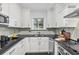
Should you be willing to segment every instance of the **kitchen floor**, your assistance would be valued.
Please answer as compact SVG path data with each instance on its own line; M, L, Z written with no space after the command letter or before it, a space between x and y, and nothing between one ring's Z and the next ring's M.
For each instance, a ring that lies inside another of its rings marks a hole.
M54 53L49 52L51 53L46 52L42 52L40 53L27 53L24 55L54 55Z

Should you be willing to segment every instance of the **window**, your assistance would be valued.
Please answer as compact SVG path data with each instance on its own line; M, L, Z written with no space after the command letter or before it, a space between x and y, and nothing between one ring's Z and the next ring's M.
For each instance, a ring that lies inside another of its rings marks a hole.
M39 30L44 28L44 18L33 18L33 29Z

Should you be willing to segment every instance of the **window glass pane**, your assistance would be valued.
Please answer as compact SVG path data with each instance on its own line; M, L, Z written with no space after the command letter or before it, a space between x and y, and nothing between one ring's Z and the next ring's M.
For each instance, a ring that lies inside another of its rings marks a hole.
M39 21L39 28L43 28L43 18L40 18Z
M44 27L44 23L43 25L44 21L44 18L36 18L32 19L34 20L33 24L34 22L33 26L34 24L34 29L43 29Z

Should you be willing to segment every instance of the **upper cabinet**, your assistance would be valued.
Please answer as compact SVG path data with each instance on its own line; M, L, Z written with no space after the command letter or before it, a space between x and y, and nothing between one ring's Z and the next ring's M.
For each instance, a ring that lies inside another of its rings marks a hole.
M66 3L68 4L63 3L59 4L61 3L54 4L56 5L52 8L52 7L49 9L45 11L33 11L27 8L24 8L20 6L22 5L15 3L0 3L0 14L6 15L9 16L9 26L12 27L28 28L33 28L35 31L35 28L37 28L41 30L48 28L55 28L59 27L57 28L64 27L76 27L78 22L79 14L79 4L75 3Z
M55 14L56 26L57 28L64 27L65 23L64 25L64 19L62 11L65 9L65 5L63 4L56 4L54 10Z
M0 6L0 12L1 14L9 16L9 27L13 27L24 28L31 28L31 24L30 13L30 9L22 8L19 4L15 3L1 3Z
M9 5L9 22L14 23L9 25L10 26L17 27L21 27L21 8L18 4L12 3L10 4Z
M55 15L54 11L50 10L48 10L47 13L47 25L46 23L47 27L48 28L52 28L56 27L56 24Z
M9 16L9 27L21 27L21 20L20 22L21 18L21 6L20 8L19 4L13 3L0 3L0 14L4 15L5 16Z
M77 9L79 7L79 4L58 4L55 6L55 18L56 18L55 20L56 20L57 23L57 26L56 27L76 27L78 22L78 15L76 15L76 13L75 12L78 12ZM76 17L77 16L77 17Z
M22 8L22 22L21 20L22 23L22 27L25 28L31 28L31 23L33 21L29 18L31 18L30 15L30 9Z
M60 12L60 13L55 14L56 26L57 28L64 27L65 23L64 22L63 13Z
M65 27L77 27L78 21L79 23L79 18L65 18Z
M79 4L57 4L54 6L55 7L51 9L53 10L48 10L47 15L47 28L58 28L71 27L76 27L78 22L79 22L78 20L79 18L79 11L78 13L79 9Z
M9 4L7 3L0 3L0 13L4 15L7 15L8 17L9 13Z

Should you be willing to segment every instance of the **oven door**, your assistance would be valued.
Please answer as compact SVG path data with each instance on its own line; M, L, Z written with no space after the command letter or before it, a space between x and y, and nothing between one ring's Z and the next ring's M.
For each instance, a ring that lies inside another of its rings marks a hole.
M58 55L62 55L59 51L58 54Z
M63 52L59 50L57 52L58 55L64 55L64 52Z

